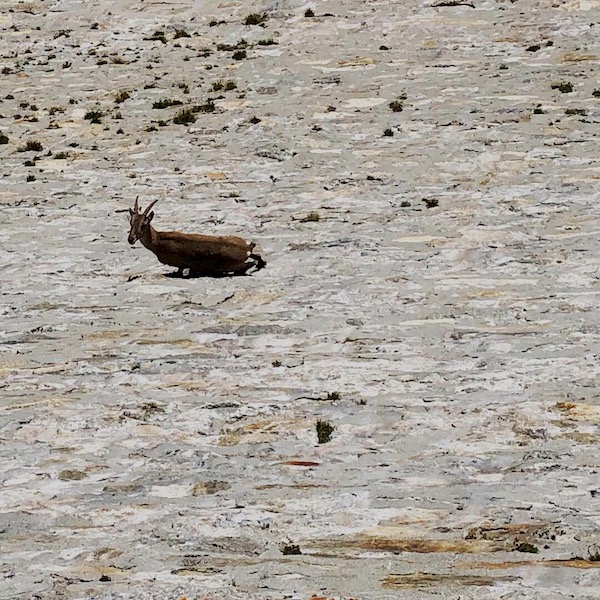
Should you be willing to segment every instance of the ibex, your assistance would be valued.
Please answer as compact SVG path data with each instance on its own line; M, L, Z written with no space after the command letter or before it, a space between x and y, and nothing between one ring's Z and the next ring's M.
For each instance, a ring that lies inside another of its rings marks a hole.
M256 245L236 236L214 236L182 233L175 231L164 232L155 230L150 224L154 216L151 210L158 200L153 201L142 213L138 206L138 198L136 198L133 209L129 209L129 218L131 227L128 238L129 244L133 245L139 239L144 246L155 254L161 263L178 268L178 276L183 276L184 270L189 269L189 275L204 276L244 275L251 269L259 270L267 264L260 255L252 252Z

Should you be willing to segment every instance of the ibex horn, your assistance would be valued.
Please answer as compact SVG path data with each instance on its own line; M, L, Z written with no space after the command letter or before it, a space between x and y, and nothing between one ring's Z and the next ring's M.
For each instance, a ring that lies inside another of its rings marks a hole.
M135 213L139 212L138 200L139 196L136 196L134 207L133 209Z
M159 200L160 199L156 199L145 209L144 214L144 215L148 215L148 214L150 210Z

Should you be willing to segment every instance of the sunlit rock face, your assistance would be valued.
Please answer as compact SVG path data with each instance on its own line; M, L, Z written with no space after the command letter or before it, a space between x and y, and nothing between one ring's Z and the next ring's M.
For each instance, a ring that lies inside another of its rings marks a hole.
M8 1L0 15L0 544L0 599L133 599L360 598L596 599L600 597L597 476L598 409L598 121L600 117L598 2L542 1L265 3ZM177 277L141 244L129 245L127 213L137 195L143 207L157 199L153 226L162 231L241 236L258 244L268 266L248 277Z

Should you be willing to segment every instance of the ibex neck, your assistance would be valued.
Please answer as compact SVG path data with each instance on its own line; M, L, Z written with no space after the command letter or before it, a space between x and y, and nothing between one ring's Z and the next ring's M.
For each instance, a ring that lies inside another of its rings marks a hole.
M157 232L153 227L149 225L147 229L145 229L139 239L144 247L151 250L156 244L158 240L158 236Z

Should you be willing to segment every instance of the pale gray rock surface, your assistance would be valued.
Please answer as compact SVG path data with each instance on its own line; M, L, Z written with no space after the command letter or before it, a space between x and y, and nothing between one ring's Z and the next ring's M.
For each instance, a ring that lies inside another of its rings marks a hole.
M0 599L120 599L364 598L599 599L600 536L599 427L598 210L599 37L600 3L596 0L473 0L473 6L437 6L431 1L235 2L8 0L0 13L1 94L0 160ZM268 266L249 278L177 279L140 245L128 247L126 210L138 194L143 205L160 196L154 223L157 229L240 235L259 243ZM318 445L315 424L320 418L335 426L330 442ZM188 125L173 124L174 117L185 107L204 107ZM247 14L265 12L263 25L244 25ZM184 104L156 110L152 104L168 98ZM18 151L28 142L40 142L42 150ZM303 554L283 554L296 545Z

